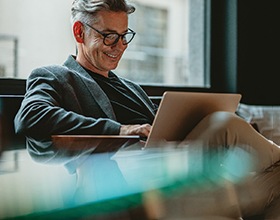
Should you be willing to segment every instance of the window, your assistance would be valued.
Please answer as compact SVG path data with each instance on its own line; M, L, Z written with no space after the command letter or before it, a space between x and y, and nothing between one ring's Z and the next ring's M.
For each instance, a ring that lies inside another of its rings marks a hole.
M207 86L205 77L205 68L204 64L205 60L204 41L205 43L204 24L205 17L204 12L205 8L204 4L204 0L174 0L170 1L150 0L145 1L141 0L135 1L136 7L135 13L130 18L130 25L137 33L136 37L127 50L122 60L118 69L120 75L143 84L151 84L189 86L194 86L203 87Z
M136 7L135 13L131 14L129 18L129 25L137 34L133 41L129 46L122 59L118 68L115 72L120 75L142 84L157 85L186 86L191 87L207 87L207 71L205 59L206 55L205 46L205 13L206 9L205 0L174 0L170 1L154 0L130 0ZM19 42L15 44L0 39L0 77L13 77L26 78L34 68L44 65L63 63L69 54L75 54L75 43L71 32L70 19L70 9L72 0L50 0L46 1L40 0L35 1L31 0L0 0L0 36L11 36ZM16 69L14 63L14 59L17 63ZM14 49L18 52L14 53ZM8 55L10 58L6 59Z

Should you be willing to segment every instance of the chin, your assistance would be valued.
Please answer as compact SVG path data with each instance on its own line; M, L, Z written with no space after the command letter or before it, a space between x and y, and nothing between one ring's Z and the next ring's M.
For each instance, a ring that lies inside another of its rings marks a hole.
M111 70L113 70L117 68L118 64L114 64L116 65L110 65L109 68Z

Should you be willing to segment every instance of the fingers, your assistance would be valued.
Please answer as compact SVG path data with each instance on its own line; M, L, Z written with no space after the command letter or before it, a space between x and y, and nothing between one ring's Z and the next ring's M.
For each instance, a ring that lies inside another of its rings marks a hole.
M151 125L149 124L145 124L141 125L137 124L138 125L122 125L120 131L120 135L138 135L143 137L147 137L149 134L151 129Z
M148 137L149 134L151 129L151 125L147 124L144 124L140 126L137 130L138 135L142 136L143 137Z

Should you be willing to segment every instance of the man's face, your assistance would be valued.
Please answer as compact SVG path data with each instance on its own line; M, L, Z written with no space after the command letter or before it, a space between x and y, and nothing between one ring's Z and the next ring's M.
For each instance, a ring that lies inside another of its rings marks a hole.
M104 75L107 75L109 71L116 68L124 52L128 45L123 45L121 39L114 45L110 46L106 46L103 42L103 36L99 33L94 30L90 29L84 37L84 44L81 45L82 49L77 53L84 53L77 55L83 59L82 65L94 72ZM102 11L98 12L99 20L95 23L90 25L99 31L106 34L111 33L115 33L122 34L128 31L128 15L124 12L114 12Z

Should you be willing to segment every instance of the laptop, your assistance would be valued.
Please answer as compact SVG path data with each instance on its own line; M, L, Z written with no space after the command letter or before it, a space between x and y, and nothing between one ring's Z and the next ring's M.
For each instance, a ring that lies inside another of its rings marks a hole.
M216 111L222 111L235 112L241 99L241 94L219 93L187 92L176 92L168 91L164 93L154 120L150 134L143 148L151 147L155 147L155 143L159 141L178 141L183 140L190 131L197 125L199 121L207 115ZM53 135L52 138L56 146L59 147L71 149L78 149L88 147L95 147L94 153L98 153L112 151L116 151L120 148L123 148L139 141L141 137L137 136L103 135Z
M194 92L176 92L168 91L164 93L152 126L152 128L148 137L144 148L147 147L152 146L159 141L165 141L170 142L183 140L192 129L207 115L214 112L219 111L235 112L241 99L241 94L223 93L216 93Z

